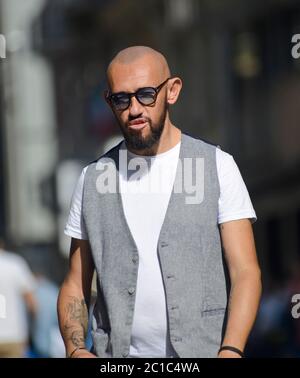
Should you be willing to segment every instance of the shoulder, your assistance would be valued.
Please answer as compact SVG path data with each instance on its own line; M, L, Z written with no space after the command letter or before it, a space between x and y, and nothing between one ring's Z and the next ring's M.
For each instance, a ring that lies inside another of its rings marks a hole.
M219 178L224 181L224 180L229 181L231 180L233 182L241 179L241 172L239 166L236 161L233 155L217 147L216 152L216 164Z
M88 168L95 168L97 164L100 160L110 159L114 158L115 154L117 154L124 140L123 138L121 141L104 153L94 160L88 163L89 164L85 166L83 170L86 172Z
M234 174L238 171L238 167L234 159L233 155L226 151L222 149L221 145L213 142L209 140L193 136L188 134L189 133L184 132L185 137L189 140L190 143L194 143L200 145L205 148L213 158L215 158L219 178L220 177L227 176L228 173Z
M87 164L82 170L81 174L81 178L82 182L84 181L84 177L85 177L88 170L92 171L96 170L97 164L98 163L102 160L111 159L115 157L118 152L122 143L123 143L124 139L121 140L121 141L104 153L98 157Z
M225 167L229 168L233 166L235 163L233 156L228 152L223 150L220 147L216 149L216 159L217 165L219 169L225 169Z
M198 145L205 148L210 151L213 152L217 149L221 148L219 144L214 143L209 140L191 135L186 132L182 132L183 135L189 143L191 143L195 145Z

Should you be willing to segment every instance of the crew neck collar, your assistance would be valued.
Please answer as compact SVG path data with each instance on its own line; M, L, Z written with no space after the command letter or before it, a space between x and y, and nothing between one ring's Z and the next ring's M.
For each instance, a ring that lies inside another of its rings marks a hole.
M159 159L164 157L173 153L178 149L180 148L181 140L174 146L168 150L164 152L158 154L150 155L144 155L136 154L131 151L126 147L125 140L123 140L122 145L123 145L122 148L126 150L127 150L128 156L133 158L138 157L136 158L153 159Z

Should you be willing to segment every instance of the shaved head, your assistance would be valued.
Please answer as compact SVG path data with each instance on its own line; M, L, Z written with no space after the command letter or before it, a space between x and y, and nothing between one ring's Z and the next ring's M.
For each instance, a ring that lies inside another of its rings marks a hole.
M114 74L122 68L126 70L126 67L130 67L139 65L143 66L149 70L151 75L155 76L159 80L163 80L171 75L169 67L166 59L163 54L149 47L145 46L133 46L126 48L117 53L110 63L107 69L107 80L110 87L114 82Z

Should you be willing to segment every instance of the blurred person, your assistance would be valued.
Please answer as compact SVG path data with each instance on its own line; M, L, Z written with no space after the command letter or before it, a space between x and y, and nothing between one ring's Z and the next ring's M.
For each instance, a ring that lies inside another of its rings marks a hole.
M32 337L33 351L36 357L43 358L61 358L65 356L64 345L59 329L56 308L57 299L59 290L58 286L39 271L34 273L35 275L37 284L34 292L37 304L36 314L32 323L32 331L31 333Z
M4 300L5 307L4 316L0 318L0 357L24 357L28 343L29 329L29 321L27 311L33 318L36 312L36 301L34 296L35 280L26 261L20 256L14 253L6 251L4 241L0 240L0 294Z
M162 54L146 46L132 46L119 52L110 63L107 70L108 89L105 97L113 112L124 137L120 143L84 168L75 189L65 233L71 237L69 270L61 287L58 302L58 316L67 356L78 358L109 357L243 357L243 351L255 319L261 293L260 270L257 259L252 224L257 218L244 182L232 155L201 139L194 138L182 132L170 120L169 107L177 101L182 85L181 78L171 75L167 61ZM180 164L186 159L199 157L205 162L202 181L197 180L198 171L183 167L185 176L191 174L197 190L203 183L205 196L201 202L188 202L186 192L172 190L180 177ZM97 275L97 300L93 312L92 351L86 350L85 341L92 276L95 267ZM154 191L150 185L158 179L162 180L164 190ZM226 267L230 278L230 298L229 291Z

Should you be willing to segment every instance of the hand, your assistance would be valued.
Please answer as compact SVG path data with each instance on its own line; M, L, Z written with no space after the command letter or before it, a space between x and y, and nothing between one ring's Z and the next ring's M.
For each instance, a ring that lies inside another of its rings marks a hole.
M218 358L242 358L238 353L228 350L223 350L218 354Z
M97 356L93 354L86 349L80 349L76 350L73 354L71 358L97 358Z

